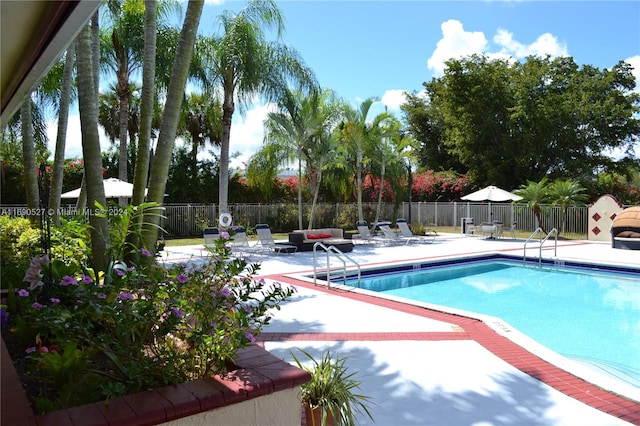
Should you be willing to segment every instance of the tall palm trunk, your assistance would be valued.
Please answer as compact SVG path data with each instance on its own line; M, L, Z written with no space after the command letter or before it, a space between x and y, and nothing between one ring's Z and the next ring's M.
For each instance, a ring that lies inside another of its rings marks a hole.
M142 72L143 83L142 87L140 111L140 130L138 138L138 149L134 171L133 190L131 204L135 206L142 204L145 198L149 170L152 121L154 109L155 87L156 48L157 4L156 0L145 0L145 21L143 67ZM131 225L133 227L127 235L127 240L135 247L140 246L139 237L143 219L140 215Z
M383 161L381 165L381 172L378 197L377 203L376 214L374 223L377 224L380 218L383 190L384 182L384 178L386 170L386 163Z
M219 176L219 214L228 213L228 209L229 163L230 137L232 118L234 111L233 90L225 95L223 106L222 132L221 145Z
M156 151L150 172L149 185L147 200L162 205L165 191L170 162L179 121L181 105L196 38L197 31L203 7L204 0L194 0L189 2L175 57L170 80ZM157 241L159 218L154 215L150 215L144 219L143 236L143 246L149 249L155 247Z
M156 38L156 25L157 20L156 13L156 0L145 0L145 26L144 41L145 47L143 59L143 80L140 111L140 131L138 139L138 148L134 176L134 186L132 200L132 205L139 205L144 201L145 193L149 171L149 166L153 110L154 106L155 90Z
M22 137L23 159L25 178L26 199L28 209L32 212L39 208L39 191L36 170L37 170L35 158L34 145L34 135L32 111L31 91L25 99L21 109L21 126ZM39 218L30 214L29 219L35 224Z
M364 220L363 203L362 196L363 198L362 189L362 171L363 167L362 165L363 161L362 156L363 156L361 148L358 148L357 154L356 167L356 186L357 200L358 216L360 222Z
M117 92L119 100L119 153L118 174L118 178L124 181L128 181L127 165L128 163L128 154L127 150L128 136L129 104L130 95L129 78L129 73L127 69L119 70L118 77Z
M53 211L53 222L58 225L59 222L58 212L61 204L61 196L63 184L64 157L65 151L69 112L71 97L72 78L75 55L74 43L71 43L67 50L65 59L61 91L59 104L58 125L55 152L51 175L51 185L49 202L49 206Z
M313 199L311 208L310 217L308 228L309 230L313 229L313 224L315 217L315 213L317 201L319 195L320 185L322 177L322 168L318 166L316 173L316 183L315 187L313 191Z
M102 173L102 160L98 130L98 102L94 85L94 72L92 60L89 26L80 30L77 46L77 63L78 97L82 138L82 143L87 199L87 204L90 210L89 219L91 227L91 239L93 262L97 269L101 271L105 270L107 261L106 248L109 243L109 231L107 219L95 215L96 201L105 207L106 203Z
M302 209L302 158L301 160L302 155L302 151L301 142L298 145L298 155L297 153L298 159L298 219L299 225L298 229L303 230ZM309 224L309 229L311 229L311 221Z

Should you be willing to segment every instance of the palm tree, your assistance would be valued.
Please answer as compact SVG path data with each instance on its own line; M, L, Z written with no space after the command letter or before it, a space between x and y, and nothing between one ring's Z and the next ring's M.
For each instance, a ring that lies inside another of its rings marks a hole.
M363 222L364 218L362 195L362 190L363 170L365 162L364 152L372 145L376 143L379 139L380 129L389 118L389 114L385 112L377 115L368 122L368 116L370 108L379 99L372 97L365 100L356 108L346 105L344 112L344 119L339 126L339 131L340 137L345 145L346 155L355 159L355 164L354 171L358 210L358 220ZM352 163L347 160L347 164Z
M125 2L112 1L107 2L111 26L102 36L102 49L103 57L101 63L113 71L116 77L115 92L119 102L119 130L118 134L119 144L119 169L118 178L128 182L127 161L128 156L127 147L127 137L128 133L130 96L132 96L130 78L133 73L137 72L142 64L142 56L144 49L143 28L144 11L141 2L131 1Z
M303 229L302 210L302 163L306 163L306 169L309 174L310 189L316 199L320 183L322 167L315 163L326 155L326 146L330 141L330 126L335 109L328 104L333 95L329 90L322 93L315 92L305 95L299 91L293 92L287 91L278 111L270 112L265 121L266 144L259 152L252 156L247 172L250 183L266 189L272 183L277 171L278 167L285 166L297 158L298 165L298 213L299 229ZM308 225L312 227L312 219Z
M161 206L163 202L170 162L178 127L183 96L195 43L197 31L203 7L204 0L191 0L188 5L176 52L166 99L156 150L150 172L147 201L156 203ZM143 239L143 247L150 249L155 248L157 242L159 218L155 214L144 218ZM144 191L144 187L137 189Z
M398 177L404 174L403 155L402 153L410 141L406 138L402 138L399 131L400 124L390 115L388 119L391 124L381 130L379 142L373 147L373 156L372 154L373 163L378 163L380 168L379 183L379 189L376 212L374 223L379 221L385 181L385 176L387 172L387 166L392 171L391 175ZM401 179L395 179L397 183Z
M548 194L548 179L545 177L538 182L528 181L519 188L514 193L522 197L524 202L526 202L528 208L532 210L536 218L537 223L537 227L541 228L543 232L547 233L542 223L541 218L542 205L548 202L549 199Z
M89 27L85 27L79 33L76 46L78 91L78 95L82 140L87 200L87 204L90 209L96 209L96 202L103 206L107 206L104 190L102 172L102 160L98 130L98 110L97 93L94 87L94 75ZM107 219L95 214L89 214L89 221L91 228L91 241L93 261L95 266L101 271L105 270L107 260L106 255L106 249L109 244L109 233Z
M195 178L197 170L197 155L200 148L205 146L207 141L212 144L216 145L220 145L221 133L221 120L222 116L220 103L207 92L199 94L197 93L192 93L186 96L183 102L182 107L181 121L178 132L191 139L192 148L191 152L192 156L192 169Z
M264 30L274 29L279 37L283 29L283 19L275 2L271 0L253 0L237 14L228 10L224 11L220 18L224 34L219 37L215 36L209 40L205 63L209 88L218 83L222 86L223 100L222 134L220 155L219 206L220 213L228 213L229 159L231 125L237 102L241 113L245 106L254 101L256 97L261 96L268 101L283 99L290 81L302 88L313 89L316 85L312 71L304 65L298 53L286 45L276 42L270 42L265 39Z
M562 220L561 231L563 235L565 233L566 219L566 215L568 208L572 206L583 205L588 199L585 188L581 186L578 182L571 179L558 179L551 183L548 188L548 196L553 205L560 205L562 212Z

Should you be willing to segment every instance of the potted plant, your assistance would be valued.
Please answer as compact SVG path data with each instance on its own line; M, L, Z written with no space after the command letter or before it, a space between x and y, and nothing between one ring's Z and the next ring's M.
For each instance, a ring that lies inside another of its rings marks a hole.
M309 362L303 364L292 352L292 356L298 367L308 372L311 376L311 380L301 386L302 396L302 401L305 411L307 426L325 425L355 425L354 413L365 414L373 421L372 416L367 407L370 397L355 392L360 388L361 381L355 379L355 372L349 372L346 365L347 357L333 357L328 349L318 361L306 351L299 349L301 353L305 355Z

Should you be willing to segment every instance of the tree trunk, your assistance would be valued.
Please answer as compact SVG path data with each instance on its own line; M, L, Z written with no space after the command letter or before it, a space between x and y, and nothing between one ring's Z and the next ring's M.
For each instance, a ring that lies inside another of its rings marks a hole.
M386 169L386 164L383 162L381 166L381 172L379 188L378 200L377 204L376 213L374 224L377 224L380 218L381 207L382 201L383 189L384 181L384 177Z
M157 17L156 12L157 0L145 0L145 17L144 50L142 75L143 79L140 110L140 130L138 138L138 149L134 171L132 205L136 206L143 203L146 195L147 180L149 172L150 151L155 92L156 36ZM134 247L138 247L141 242L137 240L142 222L142 217L138 217L135 223L131 223L136 229L131 229L127 236L128 240Z
M93 261L98 270L104 271L107 263L106 248L109 244L109 230L106 218L99 217L95 214L96 202L106 206L102 172L102 160L98 130L98 104L93 80L94 74L91 51L91 44L89 27L85 27L80 31L77 46L77 62L78 98L82 138L82 144L87 197L87 204L89 211L89 222L91 226L91 241Z
M302 153L301 146L299 142L298 147L298 188L298 219L299 225L298 229L303 230L302 207L302 164L301 166L302 161L301 157ZM313 229L311 227L312 225L310 219L309 229Z
M35 212L39 207L39 193L37 175L36 171L37 167L35 159L33 130L31 91L25 98L21 110L21 126L22 137L23 159L25 178L25 183L27 207L29 211L29 218L33 224L37 223L38 219L37 215L32 215L31 212Z
M203 7L203 0L194 0L189 2L173 65L157 146L150 172L149 185L147 200L162 205L165 191L171 157L178 126L182 101L199 23ZM150 250L155 248L158 235L159 218L153 214L144 218L143 239L143 246Z
M143 61L143 80L140 111L140 130L138 138L138 148L134 176L134 185L132 201L132 205L138 205L144 202L145 192L149 170L149 164L151 143L152 123L155 93L156 35L157 18L156 11L157 0L145 0L145 45Z
M228 197L229 175L228 169L229 165L230 135L232 116L234 112L233 91L232 89L229 93L225 93L225 99L223 105L222 135L221 144L219 174L219 214L228 213Z
M322 177L322 168L318 167L316 174L316 179L317 181L314 190L313 200L312 203L308 228L310 230L314 228L312 228L315 217L315 211L320 188L320 185Z
M362 150L359 146L358 148L356 164L356 189L357 197L358 219L360 221L364 221L363 205L362 183Z
M49 202L49 206L53 211L52 219L54 224L59 224L59 218L58 213L60 208L63 183L63 177L65 154L69 109L71 101L71 92L72 78L75 55L75 43L71 43L67 50L65 59L59 107L58 124L55 152L51 176L51 185Z

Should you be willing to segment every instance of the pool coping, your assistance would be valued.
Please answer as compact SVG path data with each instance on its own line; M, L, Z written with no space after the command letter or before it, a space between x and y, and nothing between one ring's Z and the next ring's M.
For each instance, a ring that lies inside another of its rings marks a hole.
M512 366L561 392L594 408L635 424L640 424L640 391L634 387L558 354L529 337L499 318L428 303L416 302L332 282L330 288L325 285L314 283L308 270L299 273L268 275L269 279L304 287L388 308L453 324L460 327L473 340ZM490 259L514 260L518 257L498 252L492 253L475 253L430 260L382 262L366 266L374 269L389 266L397 268L411 264L441 265L461 260ZM369 340L406 340L402 333L295 333L296 339L311 340L358 340L358 334L365 334ZM596 270L640 272L638 268L594 262L563 260L564 266L595 266ZM432 340L449 339L440 333L419 333L413 339ZM291 335L271 335L267 333L262 339L269 340L293 339ZM553 265L555 261L542 259L544 263Z

